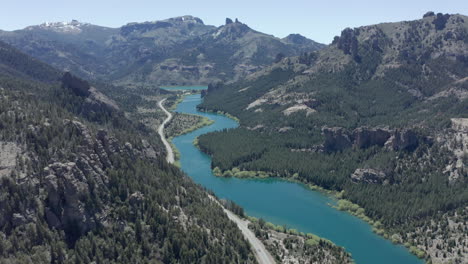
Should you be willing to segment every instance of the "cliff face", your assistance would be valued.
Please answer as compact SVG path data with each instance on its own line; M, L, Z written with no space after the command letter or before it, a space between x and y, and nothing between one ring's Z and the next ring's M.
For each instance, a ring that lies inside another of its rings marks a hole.
M18 133L27 133L28 140L9 138L15 141L1 141L0 171L3 184L15 184L17 188L29 190L28 196L36 197L35 203L13 208L5 201L0 201L0 209L2 213L0 219L0 227L20 228L26 225L38 223L45 221L49 227L59 230L65 230L68 243L73 243L81 237L105 224L110 224L116 220L108 216L110 208L104 201L110 197L110 186L109 171L118 169L115 165L115 157L120 157L132 160L145 159L156 162L163 151L146 142L139 142L138 147L133 147L131 143L120 141L103 129L90 128L81 121L66 119L51 118L39 113L33 115L24 105L19 98L12 100L12 95L3 97L0 101L8 110L0 111L2 139L8 140L9 133L3 126L20 118L23 124L10 126L10 129L19 128ZM58 130L62 131L63 135L56 135L55 143L43 138L43 134L54 135ZM28 130L21 131L24 124ZM99 113L98 108L94 108L95 113ZM45 153L41 149L45 147Z
M321 129L325 139L323 145L323 149L328 152L337 151L342 151L347 148L354 147L363 149L375 146L385 147L394 151L405 150L413 150L418 147L419 142L418 135L410 129L396 130L360 127L350 132L343 128L336 127L332 128L325 127Z

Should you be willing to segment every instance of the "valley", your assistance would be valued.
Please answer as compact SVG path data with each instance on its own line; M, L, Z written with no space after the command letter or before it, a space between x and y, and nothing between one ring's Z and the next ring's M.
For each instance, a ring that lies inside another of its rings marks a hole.
M294 33L282 38L258 31L237 19L226 18L220 26L209 25L197 17L188 15L153 21L128 23L118 27L106 27L78 21L45 23L9 31L0 30L0 263L235 263L420 264L462 264L468 261L468 17L464 15L427 12L418 19L345 28L328 46Z
M197 111L196 107L201 101L200 95L189 95L174 110L177 112L202 115L216 121L211 125L173 139L175 147L179 150L181 168L198 183L213 191L219 198L231 200L243 207L247 215L261 218L280 226L285 226L289 229L296 229L296 232L313 233L330 240L350 252L356 263L422 263L401 246L397 246L373 233L371 227L364 222L348 214L335 209L329 204L335 204L336 200L323 194L311 190L300 184L271 179L260 180L252 179L220 178L213 175L211 171L211 159L195 147L192 142L198 137L208 132L222 130L228 128L234 128L239 125L233 120L217 114L207 113Z

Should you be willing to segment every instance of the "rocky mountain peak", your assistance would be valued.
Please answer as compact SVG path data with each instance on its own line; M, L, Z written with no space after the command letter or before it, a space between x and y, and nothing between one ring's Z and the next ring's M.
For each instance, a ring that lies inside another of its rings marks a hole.
M121 27L121 35L126 36L132 34L136 35L143 34L154 31L168 31L165 33L172 33L177 32L181 30L187 30L202 29L201 31L207 30L211 27L205 25L203 21L199 18L187 15L185 16L176 17L158 21L149 21L141 23L133 22Z
M73 19L72 21L68 22L46 22L36 26L30 26L24 29L27 30L35 30L39 29L52 31L62 33L79 33L82 31L82 27L91 25L91 24L78 21L78 20Z
M184 16L176 17L163 20L164 22L181 23L189 23L205 25L202 19L190 15L186 15Z
M461 15L454 15L430 12L427 12L422 19L411 21L407 21L392 23L386 23L356 28L347 28L342 31L341 35L334 38L332 45L341 50L346 55L350 55L355 61L359 63L362 56L362 51L366 50L374 52L385 58L384 63L397 65L397 63L433 59L444 55L456 59L462 59L468 56L466 39L468 36L468 18Z
M299 34L291 34L284 38L283 39L284 41L288 43L297 44L301 45L310 43L311 41L311 40Z
M216 38L221 38L219 37L230 39L228 40L233 40L239 38L243 36L248 32L253 30L250 27L245 24L241 22L236 18L234 21L230 18L226 18L226 24L223 26L219 27L217 31L212 35Z

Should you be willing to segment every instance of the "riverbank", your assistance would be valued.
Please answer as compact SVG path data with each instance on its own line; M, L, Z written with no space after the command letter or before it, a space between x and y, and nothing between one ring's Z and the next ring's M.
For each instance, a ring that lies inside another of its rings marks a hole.
M336 204L330 204L330 206L338 210L346 212L364 221L370 225L374 233L390 241L396 245L400 245L404 246L414 255L421 259L425 259L426 255L424 251L417 247L419 245L412 244L408 241L403 241L400 235L396 234L391 234L382 224L379 220L373 219L365 214L365 209L358 205L348 200L343 198L345 194L344 191L339 192L325 189L317 185L301 181L297 173L290 175L286 177L282 175L263 171L253 171L241 170L235 167L230 170L221 171L220 167L216 167L211 170L214 176L228 178L232 177L242 179L257 179L278 178L289 182L301 184L307 187L308 189L322 193L331 197L336 200ZM204 152L199 144L198 137L194 139L193 143L199 150ZM223 115L225 113L219 112L211 112L207 111L205 112L219 114ZM234 121L238 122L240 121L236 120Z
M256 238L252 231L248 229L248 222L240 218L236 215L222 206L213 196L209 195L209 198L217 203L224 211L230 220L234 222L238 227L241 231L244 237L250 244L256 257L257 262L260 264L274 264L275 262L274 258L271 255L266 249L262 242ZM174 150L177 151L177 149L172 143L168 143L164 136L164 128L165 124L171 120L172 114L164 108L163 104L166 99L164 99L159 102L159 106L168 116L161 125L158 131L160 135L168 153L167 161L170 163L175 163L173 158L174 154L173 155ZM201 118L202 121L190 128L181 132L188 131L180 135L185 134L195 130L213 123L214 121L210 122L205 120L210 120L207 118ZM179 164L177 160L176 166L180 167L180 162ZM169 153L173 154L172 155L172 159L171 161ZM178 153L178 154L180 158L180 153Z
M166 132L169 139L182 135L189 133L205 126L211 125L215 121L208 119L208 118L190 114L183 114L175 112L173 118L170 123L166 127Z
M249 227L264 244L279 263L307 263L312 259L320 263L330 263L351 264L355 263L350 254L346 252L344 248L337 245L329 240L310 233L305 234L294 229L289 229L285 226L276 225L254 217L247 217L247 220L250 222Z
M299 180L297 173L287 177L281 176L281 175L263 171L251 171L241 170L236 167L230 170L221 171L221 168L215 167L212 171L214 176L227 178L231 177L243 179L259 179L276 178L295 183L302 184L311 190L320 192L331 197L336 200L336 204L330 206L338 210L346 212L368 223L372 228L373 232L397 245L403 245L413 254L419 258L426 260L426 263L430 263L425 259L427 255L424 251L417 247L419 245L412 244L408 241L402 241L400 234L392 234L386 229L384 227L380 221L371 218L365 214L365 209L358 205L348 200L343 198L345 195L344 190L340 192L325 189L317 185L305 182ZM197 140L195 145L200 149Z
M416 257L400 246L396 246L372 232L368 224L347 213L342 212L330 206L336 202L328 196L310 190L303 185L281 180L269 179L256 180L252 179L224 178L212 176L212 159L193 145L196 137L214 131L219 131L238 127L238 123L224 116L197 111L196 107L202 100L199 95L187 97L177 108L178 112L201 115L216 120L214 124L173 139L174 143L181 152L181 168L193 179L198 183L213 191L219 198L231 200L243 207L247 214L270 221L277 224L295 228L305 233L312 233L330 240L336 244L345 247L347 252L352 254L357 263L370 263L391 264L395 263L408 264L422 263Z
M167 110L163 105L167 98L166 98L158 102L158 107L166 113L167 117L159 127L158 132L168 152L166 159L168 163L172 163L176 166L180 168L180 163L179 161L180 157L180 153L174 145L173 146L172 139L175 137L189 133L193 131L212 124L214 121L211 120L205 117L201 117L198 122L176 133L176 134L166 138L164 130L167 124L173 120L173 114ZM176 99L171 107L174 110L177 106L178 103L182 102L184 97L188 95L193 94L191 93L185 95L179 96L177 100Z
M198 109L197 107L197 110L201 112L208 113L216 114L225 116L237 122L238 123L240 123L240 119L226 112L220 111L213 111L206 109Z

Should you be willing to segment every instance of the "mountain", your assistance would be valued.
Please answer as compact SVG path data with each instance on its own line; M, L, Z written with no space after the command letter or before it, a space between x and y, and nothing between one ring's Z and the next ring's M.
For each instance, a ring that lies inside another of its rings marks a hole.
M27 55L0 41L0 263L89 263L93 262L118 263L225 263L233 261L237 263L256 263L250 248L235 224L230 221L219 206L208 198L206 191L194 183L178 169L165 161L165 149L156 133L126 118L118 106L86 81L67 73L63 73Z
M343 126L354 128L364 125L403 125L411 123L422 117L410 115L412 110L423 107L425 111L436 110L437 102L443 98L455 98L458 103L450 105L450 109L455 108L459 110L467 96L465 87L468 55L467 43L468 19L461 15L431 15L420 20L395 23L388 23L352 29L345 29L339 37L337 36L331 45L317 52L312 52L296 57L288 57L270 67L251 75L246 80L221 88L212 86L208 93L205 105L209 107L216 107L216 102L224 102L221 108L239 116L258 116L262 118L246 117L246 124L254 125L254 120L263 120L267 115L281 118L270 124L273 128L290 124L295 117L314 120L314 126L324 125ZM391 114L397 110L410 116L406 119Z
M87 23L82 23L75 20L68 23L63 22L51 23L46 23L36 26L31 26L21 30L9 32L4 31L0 31L0 38L11 45L32 56L48 63L57 68L74 72L80 75L95 78L101 74L107 73L107 64L102 64L106 42L109 37L117 32L117 30L109 28L92 25Z
M139 86L201 84L220 80L225 81L237 79L263 68L283 56L295 56L307 51L314 51L325 46L298 35L290 36L284 39L261 33L236 20L227 19L226 24L220 27L205 25L201 19L190 16L183 16L159 21L139 23L130 23L117 29L102 27L76 21L68 22L46 23L11 32L0 31L0 39L16 47L26 53L59 68L69 70L82 77L111 81L117 84L132 86Z
M453 15L428 12L422 19L344 29L331 45L318 51L286 58L235 83L210 85L200 109L226 112L240 119L241 127L237 129L204 135L199 138L199 145L205 151L213 155L213 167L226 176L235 166L238 170L263 171L270 175L287 178L339 192L341 197L356 204L353 210L346 201L341 206L368 220L379 223L376 230L386 236L412 247L413 252L430 260L434 263L452 261L462 263L468 261L463 255L449 253L463 251L463 243L450 241L462 241L467 239L466 233L460 232L467 225L462 220L466 215L468 176L467 172L468 140L467 128L468 120L468 17L457 14ZM451 226L443 225L448 221L455 224ZM435 232L434 226L444 226ZM432 232L430 238L425 232Z

